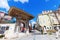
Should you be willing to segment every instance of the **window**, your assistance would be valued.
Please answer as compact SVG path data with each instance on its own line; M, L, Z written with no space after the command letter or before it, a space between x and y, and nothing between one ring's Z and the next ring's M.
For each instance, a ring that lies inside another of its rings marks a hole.
M0 27L0 34L3 34L5 30L5 27Z
M3 25L1 28L2 31L5 31L5 27Z
M50 28L51 30L51 27Z
M6 29L7 31L9 28L9 26L7 26Z
M57 27L54 27L55 30L57 30Z
M9 29L9 26L0 26L0 34L4 34L5 31Z
M46 28L49 29L49 27Z
M46 26L43 27L46 29Z

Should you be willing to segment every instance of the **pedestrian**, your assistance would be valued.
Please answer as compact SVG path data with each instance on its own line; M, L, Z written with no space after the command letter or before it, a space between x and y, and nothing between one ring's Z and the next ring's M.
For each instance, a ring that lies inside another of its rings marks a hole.
M34 23L33 30L35 30L36 23L35 25Z
M57 27L56 32L56 40L59 36L59 30L58 32L59 28L60 27Z
M24 24L22 23L20 24L21 30L22 33L24 30Z
M44 26L44 34L48 33L46 31L46 26Z
M29 32L32 32L32 28L33 27L29 26Z
M41 34L43 34L43 31L44 29L42 25L41 30Z
M9 35L8 36L9 32L9 27L6 27L6 30L4 34L6 36L3 38L7 39Z

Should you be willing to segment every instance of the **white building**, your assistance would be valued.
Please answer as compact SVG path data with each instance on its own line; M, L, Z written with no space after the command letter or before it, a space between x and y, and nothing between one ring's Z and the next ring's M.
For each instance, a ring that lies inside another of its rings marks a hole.
M42 14L39 14L37 19L37 23L44 28L45 25L47 27L45 28L48 32L48 30L54 30L54 24L59 24L58 20L55 14L55 13L50 10L51 11L43 11ZM59 19L59 16L58 17Z
M8 38L13 37L14 32L15 28L15 25L17 24L13 23L0 23L0 29L2 33L3 31L2 35L3 33L7 39L8 36ZM8 26L8 31L7 29Z
M6 39L8 37L9 39L12 35L13 38L13 34L15 35L14 32L16 31L14 31L16 27L16 23L11 22L12 18L11 16L5 15L5 13L4 12L0 12L0 35L5 35ZM17 36L14 36L14 38L15 37ZM8 30L7 31L7 29L8 29Z

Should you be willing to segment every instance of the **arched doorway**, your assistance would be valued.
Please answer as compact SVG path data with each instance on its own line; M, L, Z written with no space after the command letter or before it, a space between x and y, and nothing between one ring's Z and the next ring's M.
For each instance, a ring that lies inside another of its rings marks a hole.
M20 23L20 28L21 32L26 32L25 23L23 22Z
M19 31L20 32L24 32L22 33L26 32L25 22L24 21L20 21L22 22L19 22L19 29L18 27Z
M20 20L20 21L16 23L15 30L13 31L18 32L20 33L21 32L24 32L22 33L26 32L25 22Z

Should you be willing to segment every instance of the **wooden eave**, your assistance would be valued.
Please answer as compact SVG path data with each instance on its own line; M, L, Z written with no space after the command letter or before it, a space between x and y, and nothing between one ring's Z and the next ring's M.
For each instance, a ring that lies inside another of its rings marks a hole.
M19 17L25 20L26 19L32 20L30 19L35 18L33 16L25 12L24 11L14 7L11 7L8 13L8 15L12 16L13 17Z

